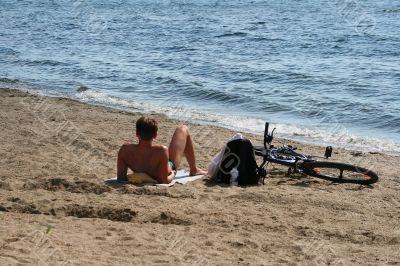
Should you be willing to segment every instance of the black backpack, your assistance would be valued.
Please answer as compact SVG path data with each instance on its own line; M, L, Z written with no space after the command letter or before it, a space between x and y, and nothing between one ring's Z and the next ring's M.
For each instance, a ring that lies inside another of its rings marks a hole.
M248 139L236 139L228 142L226 147L222 158L218 166L218 169L216 175L216 181L229 184L231 177L231 170L236 167L238 171L238 185L245 185L258 184L261 176L259 172L258 166L256 162L254 153L253 146Z

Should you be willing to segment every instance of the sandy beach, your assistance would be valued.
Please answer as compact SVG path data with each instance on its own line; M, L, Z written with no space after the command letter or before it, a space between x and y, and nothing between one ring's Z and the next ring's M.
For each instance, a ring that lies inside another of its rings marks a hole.
M332 160L350 163L371 168L380 176L379 182L370 187L348 184L336 184L310 177L286 176L286 169L275 165L269 167L269 177L264 185L248 187L228 187L211 183L207 177L184 185L177 184L171 188L125 186L116 188L105 185L102 180L116 175L116 156L120 146L127 141L135 142L134 123L142 114L85 104L69 99L38 96L15 90L0 89L1 154L0 175L0 265L32 264L37 265L288 265L400 265L400 196L399 157L376 153L368 153L335 149ZM222 128L189 123L196 146L198 165L205 169L212 158L235 132ZM174 130L182 122L170 119L161 114L153 114L160 126L157 143L168 144ZM295 144L302 152L323 155L324 147L307 145L277 138L275 144ZM262 143L261 136L242 133L254 143Z

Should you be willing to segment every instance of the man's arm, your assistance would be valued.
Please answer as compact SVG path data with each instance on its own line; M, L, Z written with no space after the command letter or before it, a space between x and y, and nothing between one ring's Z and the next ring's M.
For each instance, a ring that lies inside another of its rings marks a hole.
M117 180L120 181L127 181L127 173L128 167L124 160L125 154L125 149L123 145L118 152L117 167Z
M169 155L168 148L166 147L162 147L160 158L158 174L158 176L157 180L159 183L166 184L170 183L173 179L174 177L174 173L172 172L173 171L169 172L169 166L168 161Z

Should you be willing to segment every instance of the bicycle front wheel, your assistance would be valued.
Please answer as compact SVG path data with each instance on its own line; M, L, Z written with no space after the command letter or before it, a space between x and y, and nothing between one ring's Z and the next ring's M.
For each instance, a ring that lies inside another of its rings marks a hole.
M374 172L365 168L360 167L348 164L332 162L305 162L302 168L304 173L308 175L327 180L339 183L353 183L367 185L372 184L378 181L378 175Z

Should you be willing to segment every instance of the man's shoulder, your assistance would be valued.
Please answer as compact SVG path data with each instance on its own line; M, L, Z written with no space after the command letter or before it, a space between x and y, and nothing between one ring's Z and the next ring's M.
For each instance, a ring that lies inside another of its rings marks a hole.
M168 152L168 148L164 145L153 145L152 149L157 152L162 152L160 153L164 152Z
M120 149L120 152L123 152L135 150L136 146L137 146L136 144L126 143L122 145Z

